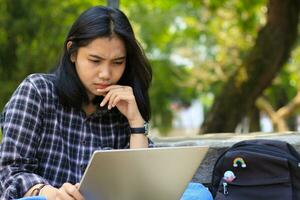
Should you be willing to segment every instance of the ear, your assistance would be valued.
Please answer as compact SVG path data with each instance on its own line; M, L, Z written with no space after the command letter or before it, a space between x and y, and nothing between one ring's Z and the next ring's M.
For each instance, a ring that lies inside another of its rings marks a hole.
M75 58L75 53L72 53L70 57L71 62L73 62L74 63L76 59ZM67 44L67 51L69 51L69 49L70 49L72 45L72 41L68 41Z

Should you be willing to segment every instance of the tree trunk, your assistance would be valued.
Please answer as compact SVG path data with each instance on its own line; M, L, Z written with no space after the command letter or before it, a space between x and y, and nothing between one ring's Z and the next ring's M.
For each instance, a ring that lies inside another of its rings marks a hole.
M249 120L249 131L252 132L257 132L261 130L260 125L260 114L259 109L255 106L251 108L248 114Z
M233 132L240 121L249 111L254 105L255 100L262 94L263 90L269 86L274 78L289 58L291 50L297 39L297 28L299 17L299 0L269 0L267 7L268 9L266 25L259 31L255 44L242 64L228 80L225 84L221 93L216 98L210 111L201 128L200 133L225 132Z

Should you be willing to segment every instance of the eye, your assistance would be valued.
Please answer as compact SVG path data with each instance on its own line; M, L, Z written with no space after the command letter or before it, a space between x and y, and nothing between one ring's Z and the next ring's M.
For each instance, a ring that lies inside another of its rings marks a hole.
M92 59L88 60L94 63L99 63L101 61L99 60L90 60Z
M125 62L123 61L115 61L114 64L119 65L123 64Z

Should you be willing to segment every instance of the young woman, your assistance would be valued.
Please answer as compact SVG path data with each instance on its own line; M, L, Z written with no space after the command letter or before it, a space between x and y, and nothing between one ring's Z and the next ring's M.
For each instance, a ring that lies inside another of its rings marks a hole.
M109 148L115 149L147 147L152 144L146 136L147 131L145 127L150 118L150 108L148 90L152 77L151 68L141 48L136 40L131 26L127 18L120 10L98 6L89 9L80 15L71 28L64 45L64 51L59 64L55 72L51 74L33 74L29 76L22 82L6 105L1 117L1 126L3 137L0 149L0 199L15 199L26 196L43 195L49 200L56 199L74 199L79 200L83 199L78 189L78 183L85 170L91 155L95 150Z

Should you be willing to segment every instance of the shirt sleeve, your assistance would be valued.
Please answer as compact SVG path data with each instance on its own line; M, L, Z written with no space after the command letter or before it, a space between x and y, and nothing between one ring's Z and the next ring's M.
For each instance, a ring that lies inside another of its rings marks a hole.
M47 184L47 181L40 176L36 174L39 163L36 155L39 141L39 135L42 125L43 108L41 95L39 93L37 89L31 81L27 77L17 89L5 107L1 117L2 141L0 148L0 199L16 199L24 196L24 195L34 184L43 183Z
M149 138L148 139L148 147L150 148L154 148L155 146L154 142Z

